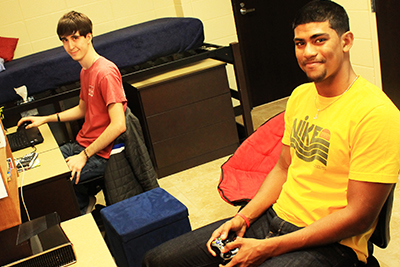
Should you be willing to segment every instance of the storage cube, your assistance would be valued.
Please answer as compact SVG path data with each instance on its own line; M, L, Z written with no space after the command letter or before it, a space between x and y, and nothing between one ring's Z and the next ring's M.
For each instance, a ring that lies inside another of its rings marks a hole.
M185 233L191 231L187 207L162 188L156 188L114 204L104 208L101 211L107 238L109 242L109 246L118 266L123 267L128 266L133 267L140 267L143 256L149 250L169 240Z

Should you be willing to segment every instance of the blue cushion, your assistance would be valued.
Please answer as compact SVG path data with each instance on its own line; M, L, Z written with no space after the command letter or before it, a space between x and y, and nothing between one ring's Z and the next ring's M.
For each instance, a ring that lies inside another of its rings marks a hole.
M128 266L140 266L143 255L149 250L171 239L192 230L188 218L188 210L183 204L163 189L161 188L156 188L109 206L102 209L101 213L109 243L110 249L119 267Z

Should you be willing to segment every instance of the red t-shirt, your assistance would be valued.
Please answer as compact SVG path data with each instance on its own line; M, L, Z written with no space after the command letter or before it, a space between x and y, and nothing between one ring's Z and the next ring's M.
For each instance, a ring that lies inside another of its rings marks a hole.
M86 108L85 117L85 121L76 138L77 142L84 147L88 146L101 135L102 132L106 129L110 122L108 111L108 105L115 103L123 103L124 109L126 109L127 101L123 87L121 75L116 65L103 57L99 57L89 69L82 69L80 77L81 85L80 97L85 103ZM112 148L112 142L107 147L96 154L102 157L108 159Z

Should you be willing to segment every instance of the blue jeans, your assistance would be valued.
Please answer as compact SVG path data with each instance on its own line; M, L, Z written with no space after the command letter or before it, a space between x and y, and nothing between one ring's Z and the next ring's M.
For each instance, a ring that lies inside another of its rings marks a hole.
M90 157L81 171L79 182L78 184L75 184L76 176L72 180L79 206L82 213L84 213L89 203L89 196L87 188L83 185L81 183L90 179L96 177L103 175L105 171L107 163L107 159L105 159L97 155L92 155L94 156ZM81 153L85 148L76 142L68 143L61 146L60 149L63 156L65 158Z
M193 231L171 240L147 252L143 260L142 267L184 267L196 267L217 266L224 263L220 257L213 257L206 248L206 244L213 231L229 219L225 219L211 224ZM318 267L325 266L338 267L357 266L358 262L357 256L351 248L336 243L330 245L291 252L280 256L269 259L258 266L267 267ZM251 238L264 239L272 236L283 235L297 230L301 228L280 219L271 207L257 220L253 223L246 232L245 237Z

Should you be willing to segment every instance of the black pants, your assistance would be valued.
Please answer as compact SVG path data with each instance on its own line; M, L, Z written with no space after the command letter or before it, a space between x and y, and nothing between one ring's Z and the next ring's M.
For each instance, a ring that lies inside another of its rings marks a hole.
M172 267L217 266L223 262L219 256L213 257L207 250L206 244L214 230L229 219L225 219L211 224L188 233L167 242L146 253L143 262L143 267ZM269 259L259 266L284 267L319 267L323 266L338 267L357 266L358 262L357 256L351 248L336 243L330 245L291 252L280 256ZM252 238L263 239L273 236L282 235L299 230L300 228L279 218L271 207L261 216L249 228L246 232L244 237Z

